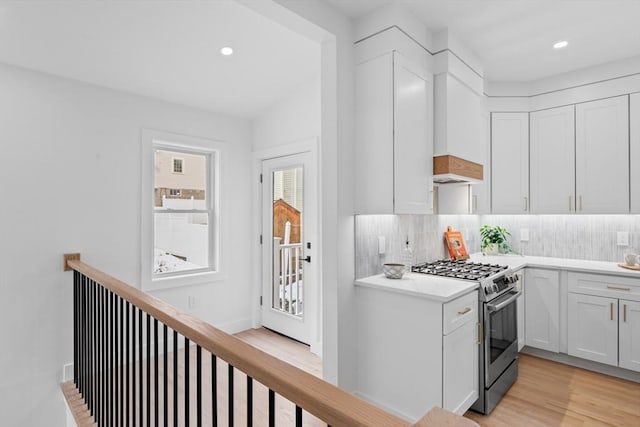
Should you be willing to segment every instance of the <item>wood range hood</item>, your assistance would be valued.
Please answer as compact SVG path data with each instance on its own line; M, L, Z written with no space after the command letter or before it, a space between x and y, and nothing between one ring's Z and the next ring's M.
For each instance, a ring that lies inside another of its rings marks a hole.
M436 184L475 184L483 181L483 165L451 155L443 155L433 157L433 182Z

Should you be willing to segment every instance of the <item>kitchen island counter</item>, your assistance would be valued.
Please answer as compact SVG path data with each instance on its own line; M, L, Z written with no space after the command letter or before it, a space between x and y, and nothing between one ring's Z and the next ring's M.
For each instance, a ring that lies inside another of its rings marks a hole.
M452 279L415 273L407 273L400 279L388 279L382 274L362 278L355 281L356 285L392 292L416 296L440 302L447 302L469 293L478 288L478 283L471 281L468 282L457 279Z

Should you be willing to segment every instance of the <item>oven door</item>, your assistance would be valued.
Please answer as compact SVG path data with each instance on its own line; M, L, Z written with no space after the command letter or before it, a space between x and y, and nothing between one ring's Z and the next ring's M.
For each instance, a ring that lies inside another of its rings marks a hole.
M522 292L514 289L489 302L484 304L484 317L485 339L484 345L485 373L485 387L489 388L495 381L507 368L517 356L518 350L517 321L517 299Z

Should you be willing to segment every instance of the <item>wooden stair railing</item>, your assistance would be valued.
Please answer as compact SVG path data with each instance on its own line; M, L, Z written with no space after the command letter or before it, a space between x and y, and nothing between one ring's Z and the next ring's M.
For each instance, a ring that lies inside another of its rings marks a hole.
M203 416L208 416L207 425L218 425L221 390L218 377L227 372L226 405L226 420L230 426L238 409L233 406L238 393L234 388L235 369L246 375L246 425L250 425L257 414L268 417L270 426L276 425L276 394L295 404L295 426L303 426L303 410L330 426L356 427L360 426L409 427L410 423L316 377L266 353L166 303L82 262L78 259L65 259L65 269L74 269L74 380L61 387L79 425L119 426L186 425L203 425ZM255 380L268 389L268 414L253 408ZM210 354L209 372L212 385L207 402L203 402L203 350ZM428 421L431 412L414 426L439 425ZM468 420L455 416L462 424L447 425L476 425ZM178 334L183 338L184 346L180 350ZM191 344L195 345L195 368L193 359ZM168 344L172 335L173 356ZM221 362L228 366L221 371ZM195 370L195 385L192 379Z

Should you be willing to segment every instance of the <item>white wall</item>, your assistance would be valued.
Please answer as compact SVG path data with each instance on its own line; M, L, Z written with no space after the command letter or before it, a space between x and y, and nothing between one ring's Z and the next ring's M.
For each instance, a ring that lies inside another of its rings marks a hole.
M321 116L320 75L301 86L289 96L265 111L253 121L253 135L252 142L253 150L257 151L319 137L321 133Z
M0 138L3 164L0 170L0 191L3 199L12 202L0 204L0 325L3 342L0 357L0 424L10 426L60 426L65 424L65 407L59 389L62 365L72 360L72 275L62 272L62 253L80 251L85 262L139 287L140 261L141 127L229 142L223 157L228 166L222 180L222 230L228 231L223 237L223 268L229 273L226 280L207 285L156 292L157 296L186 311L189 294L197 298L193 315L232 331L249 325L250 313L246 300L250 294L249 273L245 260L249 239L246 225L250 220L250 124L246 121L170 104L7 66L0 65Z

